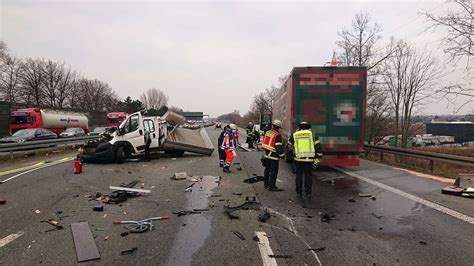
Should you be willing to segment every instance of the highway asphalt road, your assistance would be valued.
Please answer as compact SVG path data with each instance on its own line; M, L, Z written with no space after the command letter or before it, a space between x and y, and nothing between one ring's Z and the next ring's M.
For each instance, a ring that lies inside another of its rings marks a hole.
M20 172L8 173L4 172L39 162L42 158L36 158L21 163L0 165L0 181L18 176L0 185L0 198L6 199L6 203L0 206L0 264L11 265L25 264L69 265L77 262L70 224L81 221L88 221L101 257L87 264L110 264L127 265L131 264L204 265L318 264L333 265L343 264L358 265L378 264L403 265L471 265L474 260L474 207L473 200L440 194L440 188L447 185L384 165L363 160L361 166L356 168L322 168L314 173L314 196L310 199L298 200L294 191L294 177L289 166L282 161L277 185L285 191L271 192L264 189L262 181L252 184L242 182L245 178L263 174L258 151L239 151L230 174L225 174L217 165L217 153L207 157L187 153L181 158L159 158L150 162L136 161L121 164L85 164L83 173L74 176L72 161L63 162L17 176ZM91 208L102 203L89 199L88 195L111 193L109 186L134 181L140 181L136 188L151 189L151 194L131 198L120 204L104 204L104 212L94 212ZM127 230L124 225L112 225L113 220L137 220L169 214L169 220L155 221L151 232L121 236ZM256 196L259 204L249 204L247 208L235 211L240 219L231 219L224 211L223 205L235 206L244 203L247 196ZM172 212L192 209L209 209L197 214L178 216ZM48 231L52 226L41 221L50 219L58 221L65 229ZM187 172L190 180L170 180L175 172ZM259 222L257 216L265 209L272 215L265 223ZM217 140L218 130L207 129L212 140ZM133 254L121 255L121 251L137 247ZM63 154L49 160L55 161L74 154ZM191 178L197 178L189 193L184 190L192 183ZM360 197L359 193L369 194L374 197ZM329 221L322 221L321 217L330 217ZM258 242L252 238L259 234ZM267 254L278 255L271 259ZM246 139L242 133L241 143Z

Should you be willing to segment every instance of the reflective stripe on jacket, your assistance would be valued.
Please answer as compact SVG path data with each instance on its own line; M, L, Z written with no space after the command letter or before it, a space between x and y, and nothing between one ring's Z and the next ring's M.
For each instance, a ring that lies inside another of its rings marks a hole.
M276 152L276 137L281 134L277 131L273 129L268 131L265 134L262 145L262 148L268 151Z

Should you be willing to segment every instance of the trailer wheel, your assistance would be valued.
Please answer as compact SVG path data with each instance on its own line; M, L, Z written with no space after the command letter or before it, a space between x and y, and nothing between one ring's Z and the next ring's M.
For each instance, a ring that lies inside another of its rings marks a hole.
M119 164L121 164L125 162L125 158L126 158L125 154L124 147L120 146L121 147L118 147L116 154L116 162Z

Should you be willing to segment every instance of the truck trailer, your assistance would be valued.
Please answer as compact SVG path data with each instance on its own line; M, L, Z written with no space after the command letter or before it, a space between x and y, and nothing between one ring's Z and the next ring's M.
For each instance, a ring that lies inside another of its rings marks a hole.
M295 132L299 123L305 121L311 124L311 129L314 136L318 137L322 145L323 153L322 165L341 166L359 166L359 154L363 151L364 135L364 121L366 105L366 89L367 71L365 67L332 67L295 67L275 97L273 105L273 119L281 119L283 127L281 131L285 144L285 158L287 162L292 161L293 152L287 143L289 136Z
M11 113L9 123L9 133L12 134L21 129L34 128L42 128L50 130L58 135L67 128L75 127L82 128L87 134L88 130L88 117L84 114L71 112L50 110L35 108L25 108L23 109L19 109Z

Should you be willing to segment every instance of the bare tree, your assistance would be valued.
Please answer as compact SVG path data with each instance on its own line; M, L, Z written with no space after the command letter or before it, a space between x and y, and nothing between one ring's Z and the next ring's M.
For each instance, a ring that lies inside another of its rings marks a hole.
M61 109L65 107L67 101L66 101L68 96L72 91L76 85L76 79L78 78L78 74L70 68L63 68L62 71L62 78L59 83L56 89L56 100L57 108ZM77 98L77 95L73 95L76 96Z
M375 22L372 23L370 15L367 13L361 12L356 14L349 29L345 28L338 32L340 39L336 43L339 48L339 60L346 66L366 66L368 71L367 84L367 104L365 130L366 134L366 138L368 142L375 142L385 134L387 130L387 121L390 115L387 100L386 91L382 89L382 82L380 64L392 56L394 52L393 40L383 49L377 45L381 38L382 28Z
M140 101L144 104L146 108L151 109L156 109L156 110L163 106L167 105L168 101L168 97L164 92L159 89L154 88L150 88L152 89L149 89L144 93L140 95Z
M402 147L406 147L408 138L412 124L412 118L415 108L421 108L428 98L434 94L436 90L434 89L441 76L442 71L438 66L438 60L432 55L424 51L419 52L412 46L405 41L401 41L397 43L394 56L384 62L383 75L384 81L390 95L394 113L395 113L395 134L398 138L399 133L401 133L401 143Z
M58 88L63 79L64 71L64 63L60 63L54 62L48 59L44 64L44 66L42 70L44 78L43 81L45 96L47 100L49 108L55 108L56 104Z
M455 4L455 9L448 9L445 15L438 16L428 12L422 13L430 23L430 27L434 29L441 28L447 31L446 35L442 39L440 43L444 49L444 52L450 55L454 60L458 61L463 58L467 58L467 68L470 68L470 61L474 55L474 4L473 0L455 0L451 1Z
M4 100L10 103L10 107L14 105L17 101L18 96L18 92L20 89L20 80L22 72L21 60L6 54L2 56L2 59L0 69L0 95L3 95Z
M43 69L45 64L44 60L40 59L34 59L28 58L23 64L23 70L21 80L23 91L22 96L24 100L23 101L28 105L33 105L37 107L42 107L44 102L43 98L45 94L44 91L44 71Z

